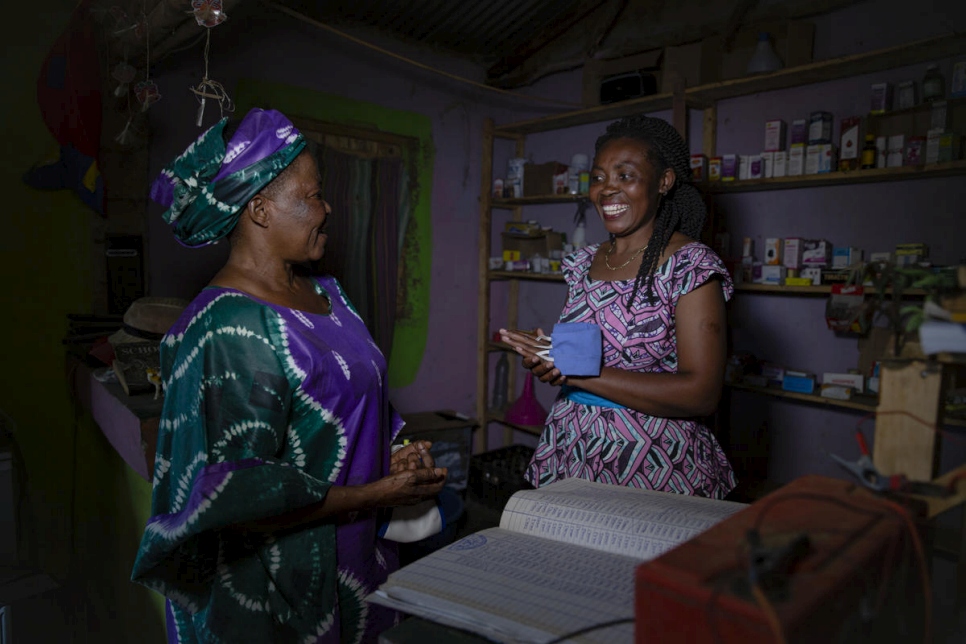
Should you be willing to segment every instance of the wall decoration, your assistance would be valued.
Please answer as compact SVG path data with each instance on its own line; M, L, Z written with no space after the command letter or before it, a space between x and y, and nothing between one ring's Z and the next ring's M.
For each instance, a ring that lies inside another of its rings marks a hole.
M222 0L192 0L193 11L197 24L207 30L205 42L204 55L205 71L202 79L197 86L189 88L198 98L199 106L196 117L196 125L200 128L203 124L204 116L207 100L212 98L219 106L220 116L224 117L224 112L234 112L234 104L222 84L209 78L208 74L211 33L211 29L219 25L227 19L227 15L223 9Z

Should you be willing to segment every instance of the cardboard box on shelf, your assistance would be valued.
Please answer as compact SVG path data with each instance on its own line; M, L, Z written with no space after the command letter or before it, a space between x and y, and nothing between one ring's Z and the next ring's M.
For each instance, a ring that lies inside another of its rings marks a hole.
M528 260L537 255L543 258L552 258L553 251L562 252L563 246L563 234L555 231L544 231L536 236L520 236L505 232L501 234L503 251L518 251L521 260Z
M567 172L567 165L557 162L549 162L541 164L536 164L528 163L524 165L523 197L534 197L551 195L555 193L554 184L554 176Z

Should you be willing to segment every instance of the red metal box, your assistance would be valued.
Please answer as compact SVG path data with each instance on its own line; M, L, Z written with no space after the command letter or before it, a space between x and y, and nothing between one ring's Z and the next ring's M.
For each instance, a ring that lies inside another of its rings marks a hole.
M809 475L788 484L698 536L636 569L635 638L639 644L662 642L715 643L776 642L776 626L785 642L863 642L887 636L879 641L921 641L923 628L921 564L912 545L912 532L918 533L917 516L923 516L921 507L904 505L911 522L902 517L901 508L850 482ZM778 622L770 625L767 613L752 593L749 580L750 552L748 530L756 529L762 546L774 552L804 534L809 542L806 551L789 566L780 584L770 584L764 593ZM909 639L894 639L904 633Z

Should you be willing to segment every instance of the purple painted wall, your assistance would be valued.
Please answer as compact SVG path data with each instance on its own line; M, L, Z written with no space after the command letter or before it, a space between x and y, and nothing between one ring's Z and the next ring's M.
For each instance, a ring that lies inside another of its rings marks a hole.
M394 404L403 412L447 408L475 414L475 388L477 256L482 121L486 116L505 121L533 118L545 112L546 107L531 101L517 101L455 83L385 57L286 17L259 14L259 18L231 20L212 32L210 75L231 91L240 78L253 78L310 89L425 115L432 119L435 154L432 193L432 249L431 306L427 347L415 383L393 392ZM152 111L151 177L200 132L193 122L197 105L187 88L197 84L203 73L201 46L158 65L157 81L164 98ZM150 292L155 295L191 297L205 285L227 256L226 244L192 250L181 248L160 218L161 208L152 203L149 208L149 244ZM482 70L465 62L393 42L380 41L370 34L362 36L428 65L469 78L482 78ZM217 120L217 107L206 116L205 128Z

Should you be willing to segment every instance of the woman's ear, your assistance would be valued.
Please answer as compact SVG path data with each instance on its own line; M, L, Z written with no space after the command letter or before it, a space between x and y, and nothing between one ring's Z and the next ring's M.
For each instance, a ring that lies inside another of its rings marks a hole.
M267 227L270 216L267 210L267 205L268 199L259 193L250 200L245 208L245 215L257 226L263 228Z
M676 174L673 168L670 167L665 170L660 179L659 184L659 191L662 195L666 195L673 187L676 181Z

